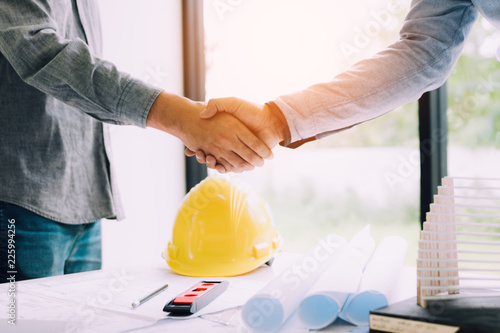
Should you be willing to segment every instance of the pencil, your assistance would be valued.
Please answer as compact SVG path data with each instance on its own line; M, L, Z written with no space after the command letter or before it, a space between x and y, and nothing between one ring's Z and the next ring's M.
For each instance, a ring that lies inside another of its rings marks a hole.
M165 285L149 294L138 300L134 301L131 305L134 309L141 305L150 299L156 296L168 288L168 284Z

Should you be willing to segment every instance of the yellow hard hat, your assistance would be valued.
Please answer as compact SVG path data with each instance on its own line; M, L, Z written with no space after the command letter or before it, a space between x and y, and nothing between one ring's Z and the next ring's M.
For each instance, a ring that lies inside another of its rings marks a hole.
M182 275L203 277L226 276L240 275L250 271L271 260L280 249L283 241L275 228L269 208L265 201L253 191L233 184L228 180L218 176L210 176L191 189L184 199L175 221L172 238L165 250L163 256L172 270Z

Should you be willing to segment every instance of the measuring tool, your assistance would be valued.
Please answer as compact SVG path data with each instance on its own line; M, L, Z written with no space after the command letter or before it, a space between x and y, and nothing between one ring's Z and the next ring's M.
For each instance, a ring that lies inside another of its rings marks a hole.
M190 315L200 310L211 302L226 290L229 284L229 281L201 281L176 297L166 304L163 309L164 312L169 312L176 315Z

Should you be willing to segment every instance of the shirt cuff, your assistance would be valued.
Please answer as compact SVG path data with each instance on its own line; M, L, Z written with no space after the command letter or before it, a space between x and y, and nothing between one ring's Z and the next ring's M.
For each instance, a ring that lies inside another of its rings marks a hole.
M285 140L279 143L283 147L294 149L299 147L305 143L316 140L315 136L303 139L298 138L298 133L293 137L291 131L291 127L284 114L284 113L277 104L278 101L266 103L269 107L272 112L281 120L287 130Z
M279 107L273 102L267 102L266 104L274 115L275 117L279 119L281 123L286 129L286 131L284 141L281 141L279 144L282 146L288 147L291 142L291 136L289 128L285 117Z
M126 125L134 125L142 128L146 128L146 121L151 108L158 96L163 90L149 85L141 81L134 78L128 78L128 82L122 95L118 103L118 108L120 123Z

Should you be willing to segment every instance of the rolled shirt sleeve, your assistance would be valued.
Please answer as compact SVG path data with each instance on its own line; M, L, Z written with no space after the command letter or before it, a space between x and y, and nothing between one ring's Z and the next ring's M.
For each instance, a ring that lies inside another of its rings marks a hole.
M425 92L436 88L442 85L451 72L463 48L464 42L478 16L477 10L470 0L414 0L400 32L399 40L374 56L359 62L345 72L338 75L330 82L313 85L305 90L282 96L273 101L285 115L290 132L289 143L310 141L311 138L320 138L377 117L397 107L416 100Z
M111 63L96 56L85 41L79 38L64 38L71 33L63 30L68 28L59 26L55 16L63 14L56 12L68 6L53 6L51 0L0 0L0 51L21 78L27 83L41 91L83 111L94 118L111 124L145 126L148 112L161 90L131 77L129 74L121 72Z

